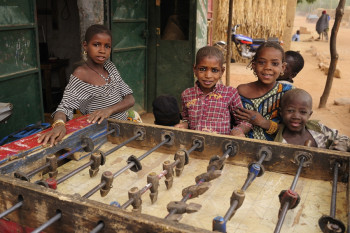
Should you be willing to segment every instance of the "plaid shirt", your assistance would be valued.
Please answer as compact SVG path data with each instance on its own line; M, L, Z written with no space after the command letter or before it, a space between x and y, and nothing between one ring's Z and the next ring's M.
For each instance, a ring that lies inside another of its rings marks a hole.
M182 112L181 112L183 120L187 120L190 129L229 135L231 131L231 122L235 125L243 124L249 127L252 126L248 123L235 118L234 110L238 107L243 107L237 89L229 86L225 86L221 84L216 84L213 91L207 94L204 94L198 85L199 85L198 80L194 87L186 89L181 95L182 103Z

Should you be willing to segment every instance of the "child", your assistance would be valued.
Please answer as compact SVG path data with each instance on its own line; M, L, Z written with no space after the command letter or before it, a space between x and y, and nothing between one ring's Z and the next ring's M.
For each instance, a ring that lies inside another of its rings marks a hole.
M154 123L158 125L173 126L179 123L180 121L180 113L178 105L178 103L175 97L167 95L162 95L160 96L159 96L154 100L152 104L154 117L155 117L155 121Z
M292 85L280 83L276 81L279 76L282 76L286 66L285 61L283 48L278 43L272 42L266 42L258 48L250 64L255 76L257 76L258 80L254 82L239 85L237 89L241 97L244 108L239 108L236 112L238 118L249 122L253 125L253 129L247 134L251 138L272 141L277 130L280 119L278 112L281 97L282 97L285 92L293 88Z
M309 93L301 89L294 89L289 91L283 96L281 104L281 112L283 123L279 125L279 130L274 141L285 143L300 145L304 145L306 140L312 140L312 146L322 148L333 149L343 151L350 151L350 142L349 138L338 134L338 130L331 129L315 120L309 120L312 113L312 98Z
M72 119L74 109L79 109L82 114L90 114L87 121L93 123L97 122L100 123L105 119L110 117L116 119L127 120L127 115L126 110L133 106L135 101L132 94L133 92L120 76L114 64L108 60L111 54L112 38L111 33L104 25L92 25L87 29L83 46L87 59L83 64L75 69L66 88L61 102L56 110L52 115L54 118L54 122L52 125L52 130L38 138L39 143L54 145L64 137L66 133L65 125L66 121Z
M293 83L293 78L303 69L304 65L304 60L302 56L299 52L293 51L289 51L285 52L286 67L283 76L279 76L276 80L282 83L289 83L289 84Z
M240 98L236 89L232 87L225 86L218 83L226 68L223 66L224 58L222 53L218 48L211 46L207 46L198 50L196 57L196 63L193 68L195 75L197 79L195 87L189 88L184 91L181 96L182 102L182 116L183 122L179 124L175 125L175 127L192 129L222 134L240 136L244 137L246 133L250 130L251 125L248 123L235 118L234 110L242 106ZM233 127L230 126L233 122L237 126Z
M292 37L292 41L300 41L300 32L298 29L296 32Z

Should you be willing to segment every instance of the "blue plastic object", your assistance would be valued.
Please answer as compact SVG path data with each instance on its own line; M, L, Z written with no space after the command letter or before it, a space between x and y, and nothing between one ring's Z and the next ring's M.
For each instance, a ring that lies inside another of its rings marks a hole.
M50 127L51 126L50 123L40 123L38 124L31 124L22 129L21 129L10 134L6 136L0 140L0 146L6 143L8 143L31 135L39 132Z
M110 204L110 206L120 207L119 208L122 206L118 203L120 202L114 201L113 200Z
M223 217L219 216L218 216L213 219L213 231L217 231L226 233L226 223Z
M249 168L249 173L253 173L254 174L254 178L253 178L254 180L259 173L260 171L260 165L258 164L254 164L256 163L252 164L251 165Z

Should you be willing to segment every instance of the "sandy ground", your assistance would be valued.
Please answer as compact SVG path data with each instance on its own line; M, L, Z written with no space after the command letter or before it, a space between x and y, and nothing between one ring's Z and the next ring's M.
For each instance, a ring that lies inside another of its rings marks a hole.
M294 85L307 91L313 96L313 114L311 118L319 120L324 124L332 128L338 129L341 133L350 136L350 105L338 106L334 104L334 100L343 97L350 97L349 86L350 88L350 47L349 43L350 39L350 28L340 27L337 37L337 50L339 57L337 68L339 68L342 76L340 79L334 78L330 95L328 99L326 108L318 109L320 98L324 90L327 77L318 67L318 59L309 52L311 46L314 46L321 55L330 63L330 53L329 42L321 41L306 41L312 37L317 38L318 34L315 30L315 23L306 23L305 17L297 16L294 25L294 32L302 26L307 28L310 34L301 34L301 42L292 42L291 50L300 51L305 60L305 64L303 69L294 80ZM240 84L250 82L256 80L251 70L246 68L247 63L231 63L231 81L231 85L235 87ZM332 19L329 27L333 26L334 21Z

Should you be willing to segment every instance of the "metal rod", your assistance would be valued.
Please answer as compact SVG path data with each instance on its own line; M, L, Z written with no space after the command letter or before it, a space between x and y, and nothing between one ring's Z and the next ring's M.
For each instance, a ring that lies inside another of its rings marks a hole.
M89 162L76 169L69 173L57 180L57 185L68 179L78 173L83 170L89 166L94 162L90 160ZM87 155L87 156L90 155L99 149L105 142L104 142L100 144L94 149L94 150Z
M170 141L171 139L170 137L166 137L166 139L148 151L138 158L138 161L140 161L157 149L161 146ZM105 181L102 181L102 182L87 193L82 197L88 198L89 197L102 188L106 184ZM135 164L135 162L130 162L129 164L113 174L113 178L115 178L121 174L128 169L134 166Z
M244 184L241 189L242 191L246 191L246 190L249 186L253 180L255 176L255 174L251 172L250 172Z
M238 203L237 199L236 201L235 199L232 204L227 211L224 217L224 221L227 222L232 215L235 210L236 210ZM249 186L253 180L254 176L254 174L250 172L244 184L241 189L242 191L246 191L246 190ZM264 151L263 150L262 155L258 161L257 164L261 165L262 163L265 159L267 155L268 154Z
M294 191L298 181L302 168L305 158L306 160L305 156L301 156L300 161L300 163L296 174L293 180L292 184L290 188L293 192Z
M250 185L254 179L255 176L254 173L249 173L249 174L244 184L241 189L242 191L246 191L246 190ZM260 166L265 159L267 155L267 153L268 152L264 151L263 150L262 155L258 161L257 164Z
M230 145L224 153L223 153L222 157L226 159L229 157L229 154L233 149ZM181 200L180 202L186 202L191 197L192 193L188 192ZM175 209L173 209L173 210L169 212L169 214L164 218L167 219L174 214L176 214L177 210ZM200 179L196 184L196 186L200 185L201 183L205 182L205 179ZM214 169L216 168L212 167L209 172L213 170L216 170Z
M21 201L19 202L10 208L0 214L0 219L11 213L22 206L23 205L23 201Z
M189 154L199 147L200 145L200 143L199 142L195 142L195 144L188 150L187 151L188 155Z
M111 149L105 153L106 156L110 154L119 149L125 145L129 143L142 135L142 133L138 132L137 134L123 142L117 146Z
M130 198L129 200L124 203L121 207L121 209L125 209L129 206L134 202L134 198ZM152 187L152 183L149 183L143 187L140 191L141 196L142 195L148 190Z
M279 219L278 220L276 227L274 231L274 233L279 233L281 229L283 223L287 212L289 208L290 203L289 202L285 202L282 208ZM300 163L296 174L293 180L292 184L290 188L293 192L295 188L300 175L303 164L305 159L306 159L305 156L301 156L300 161Z
M163 145L169 142L172 139L169 137L165 137L167 138L160 143L148 151L138 158L139 162L140 161L156 150Z
M57 185L61 183L78 173L88 167L94 162L90 160L89 162L83 165L75 170L74 170L71 172L58 179L57 180Z
M333 177L332 192L331 203L330 212L330 216L333 218L335 218L336 214L336 202L337 190L338 174L339 162L336 161L334 164L334 172Z
M33 231L30 233L40 233L40 232L48 227L57 221L62 217L62 213L60 212L58 212L55 216L50 219L45 223L41 225L41 226L37 228Z
M79 146L68 152L60 156L59 156L57 160L59 161L80 150L86 147L86 144L84 143ZM109 130L106 134L104 130L103 132L92 136L91 138L93 142L94 142L114 132L114 128L113 130ZM28 173L27 174L28 177L30 177L50 166L50 163L47 163L33 170Z
M257 163L260 165L262 164L266 157L268 155L266 151L262 151L262 155L258 161Z
M59 161L80 150L86 147L88 145L84 143L82 143L82 144L71 151L68 152L58 157L58 161ZM111 134L116 130L113 129L107 132L103 131L102 133L94 135L91 138L93 142L95 142L102 138L107 136Z
M90 233L97 233L103 229L105 225L104 224L103 222L100 222L95 228L90 231Z
M98 191L105 186L106 182L105 181L101 181L101 183L96 186L83 196L84 198L88 198Z
M224 221L227 222L229 219L231 215L232 217L233 212L236 210L238 203L237 199L236 201L235 199L232 204L229 208L224 217Z

